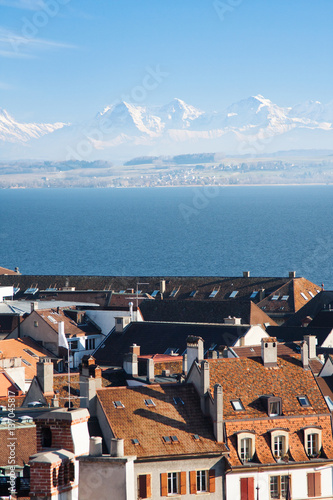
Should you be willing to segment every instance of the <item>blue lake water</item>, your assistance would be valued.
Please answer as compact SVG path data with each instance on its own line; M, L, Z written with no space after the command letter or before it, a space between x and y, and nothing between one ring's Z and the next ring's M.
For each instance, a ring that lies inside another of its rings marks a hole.
M11 268L18 266L23 274L152 275L196 275L239 276L248 269L252 276L288 276L288 271L295 270L298 276L304 276L318 284L325 283L325 289L333 289L332 263L333 257L332 215L333 211L333 186L264 186L256 187L125 189L59 189L37 190L0 190L0 266Z

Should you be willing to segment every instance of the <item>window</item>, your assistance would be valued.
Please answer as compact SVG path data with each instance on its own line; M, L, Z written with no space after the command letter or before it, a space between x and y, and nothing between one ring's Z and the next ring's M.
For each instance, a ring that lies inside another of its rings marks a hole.
M138 499L142 499L151 498L152 495L151 490L151 476L150 474L147 474L143 475L139 475L138 478Z
M54 468L52 472L52 483L54 487L56 487L58 483L57 472L56 468Z
M86 350L91 350L95 349L95 338L88 338L90 339L86 339Z
M244 407L241 401L239 399L237 400L231 400L231 404L232 404L234 410L236 411L240 411L244 410Z
M116 409L120 408L124 408L124 406L122 402L120 401L113 401L114 406Z
M197 492L206 492L207 490L207 471L203 470L196 472L196 481L197 485L196 486Z
M42 443L41 442L42 448L50 448L52 445L52 432L50 428L51 427L42 427L41 433L41 437Z
M270 499L287 499L289 494L290 482L290 476L286 475L280 476L271 476L270 479Z
M166 473L161 473L161 496L169 496L181 494L182 495L186 494L186 472L170 472Z
M289 444L289 435L287 431L280 429L276 429L278 430L271 431L271 448L273 456L277 460L283 459L288 454Z
M156 406L153 400L151 399L145 399L144 401L146 406L150 407L154 407Z
M77 350L78 348L78 342L76 339L75 341L71 341L69 342L69 346L70 350Z
M260 398L264 407L267 412L268 416L273 417L278 416L282 414L282 399L279 397L272 395L262 395L264 396L260 396Z
M307 476L308 496L309 497L320 497L321 495L321 473L319 472L315 472L313 473L308 473Z
M197 295L197 290L193 290L189 295L189 297L195 297L196 293Z
M235 298L238 293L238 291L233 291L229 296L229 298Z
M69 467L69 478L70 482L73 482L75 479L75 466L73 462L71 461L70 460Z
M309 400L308 400L307 396L299 396L298 399L299 402L302 407L306 407L310 406Z
M180 404L184 405L184 402L180 397L176 396L177 397L173 397L173 400L175 405Z
M252 443L250 438L243 438L242 440L241 438L240 452L241 460L245 461L249 461L250 460L252 455L251 451L251 447Z
M304 444L305 450L309 458L316 458L320 454L321 446L321 429L317 428L313 428L309 427L304 429Z
M220 290L214 290L210 293L209 298L214 298L217 294L219 291Z
M280 415L280 402L278 401L274 401L269 403L269 416L276 416Z
M215 469L205 470L190 471L190 493L193 494L205 492L215 492Z
M248 478L241 478L240 481L241 496L241 500L254 500L254 477L250 477Z
M38 327L38 321L34 321L34 327Z
M249 431L243 431L237 434L237 445L238 453L239 457L242 462L246 462L252 460L255 450L255 435Z
M132 440L132 444L135 444L133 445L138 446L140 443L138 439L137 438L133 438Z

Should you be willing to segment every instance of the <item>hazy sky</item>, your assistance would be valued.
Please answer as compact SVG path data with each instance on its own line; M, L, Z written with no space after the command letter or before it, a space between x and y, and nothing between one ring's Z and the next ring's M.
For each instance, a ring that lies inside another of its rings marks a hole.
M0 106L8 111L19 121L69 121L88 119L109 104L123 98L139 104L165 104L176 96L204 110L221 110L231 103L251 95L261 94L280 105L293 105L308 99L316 99L325 103L333 100L332 92L333 60L333 0L157 0L0 0Z

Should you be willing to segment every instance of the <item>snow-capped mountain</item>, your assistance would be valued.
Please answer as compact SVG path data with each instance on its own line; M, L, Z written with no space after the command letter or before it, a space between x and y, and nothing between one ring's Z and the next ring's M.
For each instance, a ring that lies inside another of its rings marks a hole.
M20 158L25 157L56 160L73 159L93 160L97 159L116 160L124 160L140 155L172 155L186 153L199 153L203 151L222 152L229 154L255 154L268 153L283 149L331 149L333 142L333 103L323 104L317 101L308 101L290 108L279 106L261 95L256 95L232 104L223 110L208 113L176 98L167 104L159 107L149 107L126 102L121 102L108 106L84 123L68 126L63 123L49 124L20 124L4 110L0 110L0 158Z
M46 134L50 134L55 130L62 128L65 124L63 123L47 124L25 123L23 124L18 122L5 110L0 108L0 141L7 143L25 143L32 139L37 139Z

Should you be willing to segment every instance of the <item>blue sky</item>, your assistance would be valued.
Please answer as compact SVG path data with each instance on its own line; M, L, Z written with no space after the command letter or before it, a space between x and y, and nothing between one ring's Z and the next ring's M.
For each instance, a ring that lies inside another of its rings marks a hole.
M205 110L221 110L231 103L251 95L262 94L280 105L293 105L308 99L316 99L325 103L333 100L332 92L333 60L333 1L326 0L187 0L0 0L0 106L8 111L19 121L74 121L88 119L109 104L128 96L134 102L151 105L168 103L174 96Z

